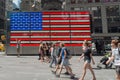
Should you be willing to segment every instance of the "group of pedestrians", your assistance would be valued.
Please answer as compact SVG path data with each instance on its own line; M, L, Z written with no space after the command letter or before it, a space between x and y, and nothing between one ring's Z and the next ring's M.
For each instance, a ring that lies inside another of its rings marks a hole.
M52 44L45 42L47 43L43 43L41 40L39 47L39 60L42 62L50 62L50 56L49 51L51 46L50 45Z
M69 56L68 54L68 50L66 46L65 48L65 44L61 42L53 44L52 42L50 45L43 44L41 41L39 48L40 57L39 59L43 62L46 58L46 61L49 61L50 63L49 67L52 68L53 66L54 65L55 65L55 69L51 71L53 72L52 73L56 75L56 77L60 77L60 75L64 66L65 70L66 68L66 70L65 74L70 75L70 78L73 79L75 78L75 74L72 71L71 66L70 68L70 64L69 60L70 61L68 57ZM91 65L91 61L94 65L95 63L95 62L92 55L92 52L90 44L87 40L85 40L83 41L82 50L82 54L79 58L78 60L81 61L82 58L84 58L83 70L82 74L79 79L80 80L84 80L86 73L87 69L89 69L91 73L93 78L92 79L92 80L96 80L96 77ZM120 80L120 42L119 44L118 40L112 40L111 43L112 57L111 55L110 59L105 63L108 64L112 61L114 60L115 65L116 69L116 80Z

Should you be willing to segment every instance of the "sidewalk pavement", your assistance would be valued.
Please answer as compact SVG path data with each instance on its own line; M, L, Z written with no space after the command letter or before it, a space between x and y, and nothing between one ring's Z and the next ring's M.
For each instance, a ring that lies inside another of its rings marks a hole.
M51 70L54 68L49 68L49 63L40 62L38 59L38 56L22 56L19 58L16 56L8 56L0 55L0 80L71 80L70 77L71 76L64 75L65 69L63 70L60 78L56 78L54 74L51 73ZM115 80L115 70L113 69L99 69L96 67L102 57L103 56L94 56L94 57L96 64L94 65L92 65L97 79L95 80ZM81 76L83 68L83 61L82 59L79 63L78 60L78 56L73 56L71 60L70 61L70 62L73 72L76 76L74 77L79 78ZM92 76L90 72L91 71L87 71L87 73L85 79L86 80L92 80Z

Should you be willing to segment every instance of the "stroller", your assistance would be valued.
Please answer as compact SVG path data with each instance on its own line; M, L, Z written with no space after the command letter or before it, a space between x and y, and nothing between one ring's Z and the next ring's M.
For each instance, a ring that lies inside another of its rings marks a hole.
M112 68L113 62L113 61L108 64L105 63L109 60L109 59L111 55L111 53L106 53L102 59L100 61L97 66L97 68L101 68L99 69L103 68L102 65L104 65L106 69L108 69Z

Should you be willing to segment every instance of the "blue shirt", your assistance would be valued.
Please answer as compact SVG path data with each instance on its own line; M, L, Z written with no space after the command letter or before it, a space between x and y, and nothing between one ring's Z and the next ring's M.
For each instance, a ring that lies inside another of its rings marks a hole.
M65 55L64 51L66 48L67 47L63 47L61 51L62 57L62 59L66 58L64 57Z

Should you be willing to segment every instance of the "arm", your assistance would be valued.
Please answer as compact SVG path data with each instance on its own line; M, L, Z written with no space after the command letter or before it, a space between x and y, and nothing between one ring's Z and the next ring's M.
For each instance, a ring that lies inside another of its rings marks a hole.
M114 56L112 55L108 61L105 63L108 64L112 61L114 60Z
M64 59L65 59L67 55L66 50L64 50Z
M41 49L40 50L41 46L39 46L39 53Z
M79 61L83 58L84 54L83 54L79 57Z
M92 60L92 63L95 64L95 62L93 58L92 54L91 52L90 56Z

